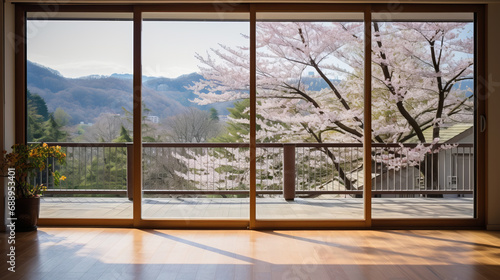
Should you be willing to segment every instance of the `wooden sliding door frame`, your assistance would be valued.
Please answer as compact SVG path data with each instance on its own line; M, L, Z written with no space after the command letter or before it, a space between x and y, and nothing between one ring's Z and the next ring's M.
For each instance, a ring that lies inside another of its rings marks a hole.
M250 192L249 196L250 196L249 228L252 229L257 228L256 205L257 201L256 200L257 196L256 189L256 149L256 125L257 81L256 68L257 70L256 59L257 55L256 50L256 9L255 5L251 5L250 10Z
M371 6L364 11L364 41L365 45L364 52L364 113L363 152L364 180L364 192L363 196L364 200L364 216L366 224L366 227L371 227L372 223L372 172L371 167L372 165L371 161L372 159L371 155L372 149L372 98L371 94L372 88L372 69L371 65L372 61L371 57L372 49L372 27L371 29L372 15ZM369 166L370 168L365 168Z
M16 32L15 41L15 129L15 143L26 143L26 65L26 11L24 6L15 6L15 34Z
M26 110L27 106L26 93L27 84L26 77L26 58L27 45L26 32L27 12L37 12L41 18L50 18L61 12L68 13L132 13L133 11L133 6L97 5L40 5L16 4L15 8L16 12L15 41L16 48L15 63L15 143L26 143ZM67 218L39 218L38 226L95 226L120 227L130 227L134 226L133 217L125 219L76 218L75 219Z
M132 150L133 154L133 169L131 173L132 175L133 189L133 217L134 227L140 227L142 219L142 149L143 151L142 142L142 13L135 8L133 18L133 146Z
M364 39L365 66L364 73L365 78L364 81L364 115L365 120L371 120L371 106L366 106L366 104L371 104L371 27L371 5L367 4L355 4L351 5L343 4L332 5L316 4L289 4L285 5L279 4L265 4L257 6L257 13L283 13L300 12L313 14L316 13L358 13L363 16L365 34ZM371 169L365 169L364 172L370 174L369 176L364 175L364 186L368 186L363 191L363 218L357 219L316 219L313 217L307 220L303 219L256 219L255 224L255 229L299 229L312 228L317 229L340 228L369 228L371 224ZM365 121L364 130L364 145L363 149L364 159L364 166L371 166L371 121Z
M322 229L347 228L355 229L370 228L485 228L486 193L485 132L475 132L476 176L476 217L469 219L377 219L372 217L371 190L371 170L365 169L364 210L364 218L357 220L319 220L257 219L256 212L256 138L255 134L256 122L256 13L303 12L356 12L364 15L365 40L364 85L365 122L364 131L364 166L370 166L371 162L371 35L371 18L373 13L382 12L391 12L389 5L375 4L228 4L222 8L215 3L211 4L122 5L16 5L16 44L18 48L16 52L16 121L16 143L25 143L26 138L26 13L55 9L59 12L76 12L131 13L134 19L133 62L134 79L133 84L133 120L134 136L133 155L134 159L132 177L134 188L133 217L125 219L53 219L41 218L38 224L48 226L107 226L149 228L239 228L262 229L307 229L318 228ZM142 85L141 52L142 16L143 12L231 13L248 13L250 20L250 144L250 216L245 219L143 219L141 214L142 204L142 140L141 131ZM475 13L477 42L476 57L476 116L486 115L486 94L485 87L478 83L478 77L486 77L485 32L485 5L430 5L400 4L397 13L428 13L432 12L441 13L460 12ZM473 125L480 128L479 116Z
M486 88L479 80L487 77L486 68L486 40L485 36L486 26L486 5L448 5L440 4L434 5L414 4L412 5L399 5L397 13L436 13L440 14L453 13L474 13L475 53L475 74L474 81L475 95L474 137L475 141L474 145L475 165L474 175L475 179L474 217L470 218L442 218L430 219L426 218L416 219L392 219L372 218L372 228L468 228L485 228L486 222L486 192L487 188L486 175L486 131L479 131L478 128L481 127L480 116L486 116ZM372 13L384 13L391 12L387 5L379 4L374 4L372 7Z

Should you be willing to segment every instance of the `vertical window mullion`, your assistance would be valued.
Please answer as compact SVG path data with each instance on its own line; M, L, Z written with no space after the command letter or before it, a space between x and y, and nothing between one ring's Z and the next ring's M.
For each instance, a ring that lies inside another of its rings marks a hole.
M134 195L133 204L133 218L134 226L138 227L142 219L142 148L142 132L141 127L142 111L142 72L141 68L142 58L142 13L136 10L134 14L133 54L133 160L133 191Z
M371 198L371 129L372 126L371 121L371 75L372 77L371 68L371 38L372 34L371 29L371 7L369 4L364 12L364 31L365 35L364 64L364 130L364 139L363 143L364 151L364 189L363 193L364 203L364 216L366 227L371 227L371 215L372 211Z
M251 5L250 8L250 228L254 228L256 221L256 12L255 5Z

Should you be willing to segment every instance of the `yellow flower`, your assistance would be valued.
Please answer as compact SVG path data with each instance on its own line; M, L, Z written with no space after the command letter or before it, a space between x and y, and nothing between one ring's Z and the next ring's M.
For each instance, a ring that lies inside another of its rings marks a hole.
M61 176L60 180L64 181L66 178L65 176Z
M61 149L61 148L58 144L56 147L57 150Z

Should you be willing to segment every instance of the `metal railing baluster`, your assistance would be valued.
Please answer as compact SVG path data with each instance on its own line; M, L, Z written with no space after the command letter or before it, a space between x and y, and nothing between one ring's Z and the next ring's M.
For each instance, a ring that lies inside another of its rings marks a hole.
M185 193L231 193L248 192L248 147L240 148L241 144L209 143L146 143L144 149L144 177L146 192L162 194ZM374 144L373 145L374 172L378 174L375 178L372 189L379 194L387 193L404 195L443 193L470 194L473 190L473 144L459 144L455 147L442 149L425 157L424 161L414 166L404 159L410 156L408 148L416 147L411 144L405 144L401 147L394 144ZM57 166L54 158L47 162L68 178L57 190L53 189L53 182L48 169L31 178L33 182L44 182L50 188L49 193L110 193L114 189L120 194L126 194L127 186L122 184L128 179L125 162L121 159L124 150L128 161L129 155L126 143L56 143L65 149L67 156L67 166ZM362 184L359 151L363 144L344 144L290 143L295 145L294 189L301 194L315 194L329 193L347 196L354 194L354 190L346 191L345 187L349 180L353 183L353 188ZM280 194L283 190L283 176L285 172L283 164L283 144L258 143L258 193L266 195ZM193 165L189 167L175 155L182 155L189 158ZM175 173L180 171L185 173L184 179L179 179ZM327 151L333 153L336 163L328 156ZM392 162L402 162L395 168L391 166ZM240 183L245 184L245 190L239 189ZM448 176L456 176L456 185L451 186L455 179ZM342 184L334 184L337 179ZM164 168L169 168L171 173L167 172ZM422 188L414 186L421 183ZM343 168L343 173L336 168ZM111 169L106 167L112 163Z

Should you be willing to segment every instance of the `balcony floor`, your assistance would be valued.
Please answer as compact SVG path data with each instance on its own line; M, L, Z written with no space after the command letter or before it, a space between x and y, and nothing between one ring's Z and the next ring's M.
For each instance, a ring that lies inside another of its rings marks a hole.
M286 201L282 198L257 198L257 219L363 219L363 199L355 198L322 197L318 198L297 198L293 201ZM143 217L155 219L183 218L204 219L214 218L219 219L249 219L249 198L143 198ZM454 198L373 198L372 203L372 214L374 218L473 218L473 198L456 197ZM41 209L40 218L132 218L132 202L125 198L53 197L43 197L41 201Z

